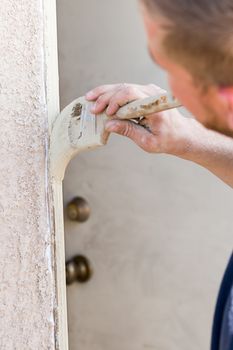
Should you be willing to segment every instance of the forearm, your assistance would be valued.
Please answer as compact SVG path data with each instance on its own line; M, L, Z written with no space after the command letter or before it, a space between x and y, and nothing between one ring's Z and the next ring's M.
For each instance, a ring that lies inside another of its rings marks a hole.
M230 186L233 187L233 140L229 137L224 136L214 131L208 130L201 125L195 120L190 120L190 125L191 127L188 134L188 138L186 141L185 152L179 156L184 159L192 161L204 167L210 171Z

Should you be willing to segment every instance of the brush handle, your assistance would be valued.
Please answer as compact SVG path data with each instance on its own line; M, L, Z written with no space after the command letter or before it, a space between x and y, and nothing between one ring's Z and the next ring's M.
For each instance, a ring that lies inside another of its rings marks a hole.
M117 111L116 116L120 119L133 119L148 115L148 114L155 113L167 110L174 108L180 107L181 105L174 97L168 94L164 93L165 94L161 94L143 99L136 100L127 104L122 107Z

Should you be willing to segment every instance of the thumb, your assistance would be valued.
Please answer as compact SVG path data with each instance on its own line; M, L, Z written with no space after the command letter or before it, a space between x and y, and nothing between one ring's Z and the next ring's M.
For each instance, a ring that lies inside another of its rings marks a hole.
M125 136L129 138L133 141L140 147L147 151L150 151L151 145L151 144L154 140L153 139L153 134L152 134L143 127L131 121L121 120L110 120L106 122L105 129L109 132L113 132L123 136Z

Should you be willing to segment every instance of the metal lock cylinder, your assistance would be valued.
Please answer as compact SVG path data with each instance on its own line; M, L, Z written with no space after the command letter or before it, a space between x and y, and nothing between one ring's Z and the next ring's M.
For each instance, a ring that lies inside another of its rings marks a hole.
M67 215L70 220L79 222L83 222L87 221L90 215L90 208L89 204L84 198L80 197L74 197L71 202L69 202L66 209L67 211Z

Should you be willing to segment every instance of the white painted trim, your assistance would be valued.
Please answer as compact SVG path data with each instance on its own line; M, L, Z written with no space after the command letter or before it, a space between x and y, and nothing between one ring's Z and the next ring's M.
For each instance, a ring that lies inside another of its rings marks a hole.
M54 233L54 262L55 284L55 304L56 309L54 310L55 322L55 348L58 350L68 350L68 337L67 314L66 291L65 266L65 253L64 234L63 211L62 181L57 181L50 175L50 193L51 197L50 208L50 214L53 220L51 220L51 229ZM59 94L58 56L57 45L57 23L56 0L43 0L44 12L44 33L45 67L46 94L48 117L49 135L51 135L52 126L60 111Z
M46 90L49 125L50 130L53 123L60 111L59 88L58 58L58 53L57 42L58 44L57 35L57 21L56 0L44 0L43 4L44 6L44 12L45 28L44 32L45 54L45 60Z
M57 307L55 311L56 332L55 336L56 350L69 350L68 341L68 335L67 312L66 285L65 264L65 249L64 228L63 207L63 203L62 182L53 178L51 179L52 185L53 213L54 221L55 245L55 271L56 277L55 281L56 285L56 299Z

